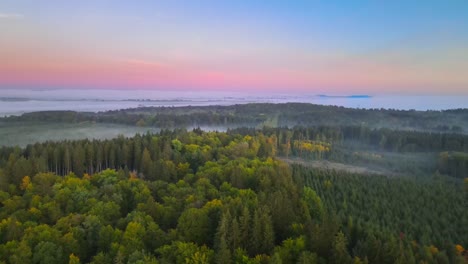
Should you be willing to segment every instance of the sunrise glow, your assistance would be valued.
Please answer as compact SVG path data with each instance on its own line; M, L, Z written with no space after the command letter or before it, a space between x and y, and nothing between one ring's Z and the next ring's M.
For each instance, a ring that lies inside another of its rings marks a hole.
M435 2L430 8L421 2L393 1L378 2L348 1L340 5L311 1L256 1L249 5L242 5L240 1L89 1L70 2L66 1L26 1L9 0L0 2L0 88L86 88L178 90L277 91L288 91L350 93L442 93L455 94L468 92L468 21L466 1Z

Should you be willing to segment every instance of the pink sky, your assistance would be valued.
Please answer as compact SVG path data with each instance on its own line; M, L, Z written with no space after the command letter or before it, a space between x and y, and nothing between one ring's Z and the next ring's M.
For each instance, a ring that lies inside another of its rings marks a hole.
M41 13L34 11L38 8L10 5L11 12L4 12L0 3L0 88L23 87L80 88L212 90L259 91L309 91L319 93L433 93L468 94L468 47L466 39L456 32L450 32L439 26L435 32L426 30L419 34L387 34L383 31L376 35L368 34L364 36L357 34L372 26L365 23L359 24L351 30L352 34L320 28L303 35L300 22L275 21L278 10L273 10L260 20L242 16L223 21L204 19L201 13L190 13L194 20L185 18L177 9L169 8L159 15L127 14L120 10L106 11L91 4L92 10L82 8L72 12L69 6L62 6L60 10L50 8Z

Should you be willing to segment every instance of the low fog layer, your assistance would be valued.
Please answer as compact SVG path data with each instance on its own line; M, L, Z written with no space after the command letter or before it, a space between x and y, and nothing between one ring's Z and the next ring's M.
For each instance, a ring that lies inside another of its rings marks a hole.
M278 103L297 102L341 106L353 108L379 108L410 110L408 109L423 110L441 110L467 107L468 96L399 96L377 95L370 96L366 95L333 95L327 96L310 93L292 93L288 94L280 93L253 93L249 94L230 92L181 92L133 90L75 90L71 89L57 90L23 90L4 89L0 91L0 116L18 115L29 112L67 110L87 112L94 112L152 106L197 106L220 105L229 105L251 103Z

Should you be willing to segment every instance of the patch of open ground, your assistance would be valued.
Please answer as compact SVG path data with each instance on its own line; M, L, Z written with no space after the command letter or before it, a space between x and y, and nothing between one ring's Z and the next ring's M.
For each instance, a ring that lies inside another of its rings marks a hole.
M114 138L120 135L127 137L133 136L137 133L143 134L148 131L153 132L159 131L159 129L154 128L130 126L114 124L109 124L86 122L81 123L0 123L0 146L17 146L24 147L29 144L33 144L37 142L86 139L107 139Z
M390 176L397 176L400 174L384 169L371 169L367 167L341 163L324 160L307 160L300 158L291 158L279 157L279 159L289 164L297 164L305 166L314 168L330 170L343 171L351 173L364 174L372 174Z

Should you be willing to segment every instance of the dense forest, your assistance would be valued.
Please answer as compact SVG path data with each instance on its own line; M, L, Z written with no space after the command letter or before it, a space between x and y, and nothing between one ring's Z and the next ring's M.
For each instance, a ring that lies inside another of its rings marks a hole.
M468 0L424 1L360 0L317 1L181 0L114 1L110 0L0 0L0 264L468 264Z
M236 129L225 132L207 132L197 129L164 130L159 133L103 140L49 141L24 147L0 147L0 262L8 263L468 263L468 182L466 175L466 135L421 132L409 132L351 126L340 127ZM439 170L427 173L425 178L399 177L353 173L286 164L281 159L292 156L306 160L346 158L337 154L354 142L395 153L420 151L437 153Z
M263 157L267 155L283 157L297 157L307 159L326 159L344 163L363 164L368 163L386 165L394 165L391 160L385 158L383 154L403 153L405 159L416 153L433 153L432 158L426 158L420 167L424 167L423 174L438 172L460 178L464 178L468 173L468 135L426 132L404 131L385 129L372 129L360 126L343 127L324 127L264 128L260 130L252 128L239 128L226 131L227 136L237 136L254 137L254 144L259 146L260 150L256 155ZM177 162L181 157L172 155L171 146L175 143L164 140L174 132L165 129L161 133L161 139L157 141L152 140L151 134L137 135L129 140L121 136L115 139L101 141L97 140L85 140L58 142L52 141L30 145L23 149L16 147L0 147L0 162L11 177L16 178L44 171L51 171L59 175L65 175L72 171L80 176L84 173L92 174L107 168L135 170L141 172L157 172L165 174L165 169L162 161L155 157L172 157ZM205 157L207 149L202 149L201 153L188 158L191 169L195 171L200 164L197 160L210 160ZM406 166L402 160L396 160L397 166L393 170L408 171L415 173L413 169L417 164ZM149 154L156 163L142 167L141 158L143 154ZM182 139L186 134L186 130L180 129L175 131ZM196 145L193 149L188 149L194 153L200 153ZM217 145L209 144L210 148L217 148ZM239 152L246 151L239 146ZM201 129L195 129L198 133L202 133ZM149 153L139 153L145 150Z

